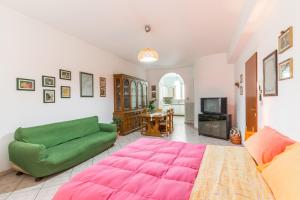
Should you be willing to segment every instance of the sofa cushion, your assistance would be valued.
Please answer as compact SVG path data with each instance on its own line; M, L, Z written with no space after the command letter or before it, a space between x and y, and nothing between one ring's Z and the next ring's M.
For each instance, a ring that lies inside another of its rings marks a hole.
M115 140L116 136L115 133L103 133L99 132L81 138L75 139L59 145L47 149L48 159L47 157L47 162L54 165L62 163L73 160L80 155L84 154L87 155L94 155L93 151L94 152L99 152L98 149L103 149L103 145L107 144L111 144L111 142Z
M65 142L78 138L95 133L100 131L98 123L98 117L97 116L75 120L63 122L61 122L45 125L28 128L17 128L15 135L15 139L19 141L36 144L44 144L47 148L52 147Z

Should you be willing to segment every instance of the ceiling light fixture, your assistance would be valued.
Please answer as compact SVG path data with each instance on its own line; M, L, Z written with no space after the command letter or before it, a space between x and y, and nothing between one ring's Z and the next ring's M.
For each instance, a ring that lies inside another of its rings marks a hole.
M139 51L138 58L139 62L149 63L150 62L154 62L158 61L159 57L158 53L157 52L157 51L151 48L144 48ZM148 33L152 30L151 29L150 25L145 25L145 32Z

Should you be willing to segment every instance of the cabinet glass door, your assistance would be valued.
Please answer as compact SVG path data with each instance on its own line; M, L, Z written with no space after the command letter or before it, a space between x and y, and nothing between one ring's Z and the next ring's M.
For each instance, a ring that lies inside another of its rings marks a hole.
M142 89L142 84L140 81L138 84L138 107L141 108L142 108L142 100L143 96Z
M130 84L128 79L125 79L124 82L124 87L123 85L124 89L124 93L123 91L124 95L124 109L126 110L130 110Z
M135 81L132 81L131 84L131 107L132 109L136 109L137 107L137 87Z
M116 109L117 111L121 111L122 108L121 103L121 83L120 79L116 79L116 84L115 82L116 86L116 92L115 90L116 94Z

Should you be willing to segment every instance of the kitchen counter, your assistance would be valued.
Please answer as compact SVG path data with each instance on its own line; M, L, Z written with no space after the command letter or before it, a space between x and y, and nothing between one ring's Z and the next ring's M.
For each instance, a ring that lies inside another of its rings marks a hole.
M164 104L163 107L163 111L167 111L168 109L173 108L174 110L174 115L185 115L185 104L183 103L176 103L172 104Z

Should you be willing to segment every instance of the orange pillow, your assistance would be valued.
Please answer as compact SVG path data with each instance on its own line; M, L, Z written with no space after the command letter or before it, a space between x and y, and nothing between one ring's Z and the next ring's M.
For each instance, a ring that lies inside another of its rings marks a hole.
M258 165L262 165L271 161L272 161L273 157L283 152L287 146L294 144L296 142L291 139L281 134L275 130L267 126L252 136L245 142L245 146L250 154L256 162Z
M294 200L300 198L300 142L295 144L290 147L292 148L287 148L283 153L279 155L272 161L268 167L266 167L262 173L262 175L268 185L272 191L276 200Z

